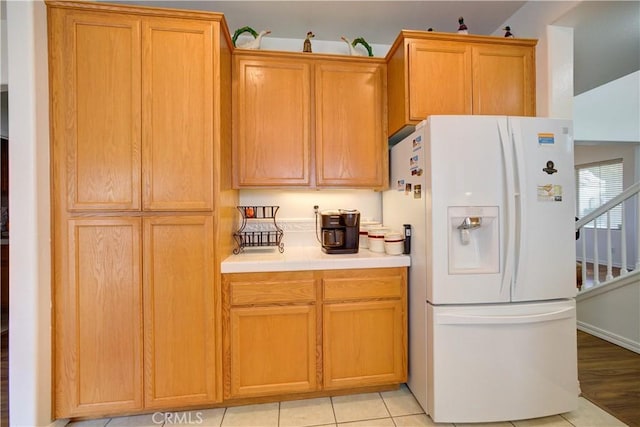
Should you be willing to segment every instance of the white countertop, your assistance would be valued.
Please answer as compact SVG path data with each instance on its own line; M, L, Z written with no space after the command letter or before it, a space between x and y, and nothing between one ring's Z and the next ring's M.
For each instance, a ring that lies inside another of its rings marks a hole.
M367 249L361 248L357 254L325 254L318 245L312 247L285 247L284 253L280 253L275 247L265 248L246 248L242 254L228 256L221 264L221 273L230 273L269 272L286 271L341 269L400 267L409 267L411 258L407 255L390 255L372 252Z

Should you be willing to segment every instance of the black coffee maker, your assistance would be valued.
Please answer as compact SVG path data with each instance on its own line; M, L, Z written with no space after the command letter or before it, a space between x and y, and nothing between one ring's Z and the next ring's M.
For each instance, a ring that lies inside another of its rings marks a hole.
M359 235L360 213L356 210L339 209L338 211L325 211L321 212L321 225L322 251L328 254L346 254L357 253L359 248Z

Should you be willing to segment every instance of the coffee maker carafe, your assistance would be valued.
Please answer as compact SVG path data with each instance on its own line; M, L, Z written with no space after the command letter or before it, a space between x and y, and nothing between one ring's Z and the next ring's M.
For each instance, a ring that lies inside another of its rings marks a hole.
M325 211L321 212L321 225L322 251L328 254L346 254L357 253L359 248L359 235L360 213L356 210L339 209L338 211Z

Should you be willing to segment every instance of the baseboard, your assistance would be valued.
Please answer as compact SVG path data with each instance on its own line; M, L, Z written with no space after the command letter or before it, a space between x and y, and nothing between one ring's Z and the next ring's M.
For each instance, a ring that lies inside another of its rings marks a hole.
M640 354L640 343L624 337L589 324L581 321L577 321L577 328L582 331L590 334L607 341L634 352Z

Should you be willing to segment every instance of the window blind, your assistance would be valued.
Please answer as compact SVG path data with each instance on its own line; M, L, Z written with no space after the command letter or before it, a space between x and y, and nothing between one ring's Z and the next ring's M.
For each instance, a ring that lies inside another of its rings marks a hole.
M581 218L616 196L623 191L623 164L622 159L616 159L614 160L606 161L576 166L577 217ZM610 217L611 229L619 229L621 226L621 211L622 207L620 205L611 210ZM595 223L596 228L607 228L607 217L604 215L584 227L593 228Z

